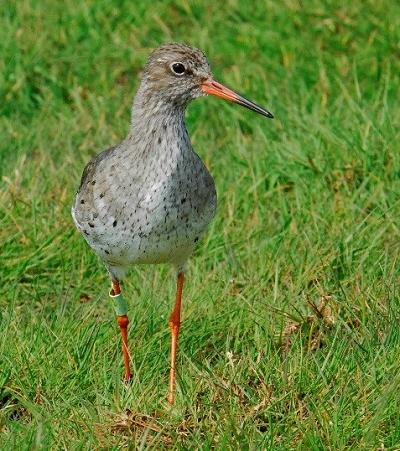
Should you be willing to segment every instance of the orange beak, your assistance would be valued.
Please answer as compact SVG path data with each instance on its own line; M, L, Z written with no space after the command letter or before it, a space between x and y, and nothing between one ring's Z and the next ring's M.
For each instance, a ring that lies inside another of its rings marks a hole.
M268 118L272 118L274 117L272 113L249 100L243 97L221 84L211 79L209 79L201 84L201 88L204 93L216 96L229 101L239 104Z

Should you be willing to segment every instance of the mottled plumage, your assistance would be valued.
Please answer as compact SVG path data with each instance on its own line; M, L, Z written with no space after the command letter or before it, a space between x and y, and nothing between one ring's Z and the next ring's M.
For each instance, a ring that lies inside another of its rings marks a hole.
M175 395L175 368L185 264L196 244L215 214L217 202L214 181L204 164L192 148L184 120L185 108L189 102L199 96L210 94L239 104L270 118L272 114L212 79L208 60L202 51L180 44L167 44L154 51L149 59L133 104L131 126L127 137L118 145L104 151L91 160L84 170L72 212L77 227L92 248L106 264L112 279L112 288L110 294L115 304L118 324L121 331L126 380L131 379L127 332L128 320L126 303L123 299L119 282L131 265L143 263L172 263L178 271L176 302L169 322L171 330L171 364L168 400L172 405Z
M125 140L95 157L85 168L73 210L75 223L89 244L105 263L112 275L120 280L130 265L140 263L171 263L181 270L197 242L214 216L216 207L216 194L213 180L207 169L192 147L184 122L184 110L189 100L202 94L200 90L193 88L193 80L177 84L177 77L172 74L168 78L169 66L173 61L183 61L196 78L205 79L210 76L208 61L202 52L182 45L173 44L164 46L153 52L145 69L142 82L134 101L132 122L130 132Z

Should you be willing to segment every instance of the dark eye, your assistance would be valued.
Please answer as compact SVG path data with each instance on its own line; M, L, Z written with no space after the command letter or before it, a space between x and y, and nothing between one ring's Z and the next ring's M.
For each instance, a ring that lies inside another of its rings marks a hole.
M178 62L173 62L171 66L172 71L177 75L183 75L185 72L185 67L182 63Z

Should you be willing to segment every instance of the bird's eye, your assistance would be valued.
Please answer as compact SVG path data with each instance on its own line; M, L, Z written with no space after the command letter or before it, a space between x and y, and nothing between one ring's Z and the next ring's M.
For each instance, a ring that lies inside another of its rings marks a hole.
M177 75L183 75L185 72L185 67L182 63L178 62L173 62L171 66L172 71Z

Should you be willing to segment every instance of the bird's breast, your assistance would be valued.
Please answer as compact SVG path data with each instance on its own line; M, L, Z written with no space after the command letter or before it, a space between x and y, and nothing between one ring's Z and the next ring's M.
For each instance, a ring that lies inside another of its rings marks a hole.
M98 172L89 178L86 186L77 197L74 210L74 220L92 248L109 264L118 264L175 262L187 259L199 239L204 232L214 216L217 202L214 181L204 164L195 153L191 152L186 158L161 160L157 163L126 164L122 165L120 161L109 162L106 172L99 165ZM116 173L110 172L110 167L119 167Z

